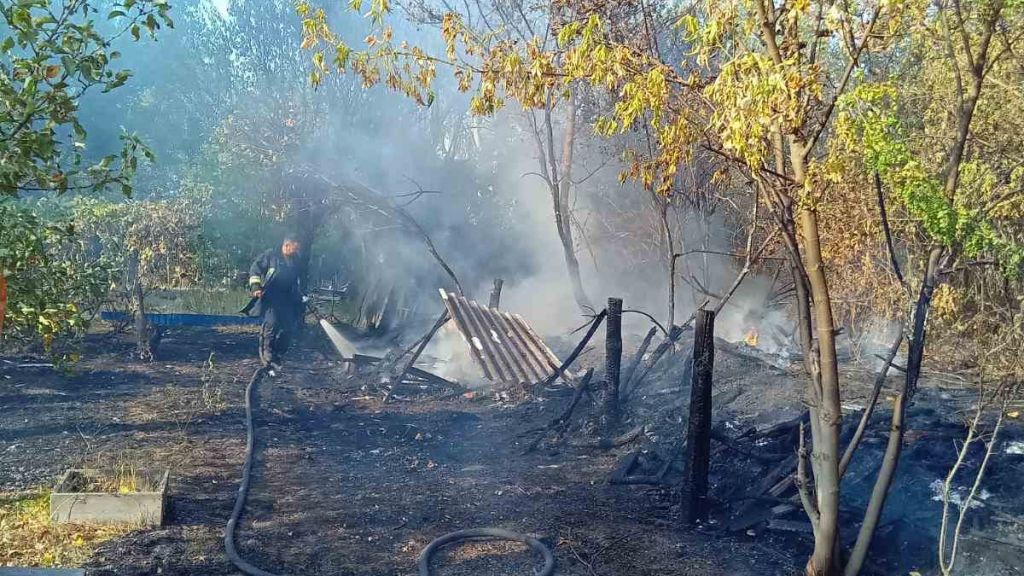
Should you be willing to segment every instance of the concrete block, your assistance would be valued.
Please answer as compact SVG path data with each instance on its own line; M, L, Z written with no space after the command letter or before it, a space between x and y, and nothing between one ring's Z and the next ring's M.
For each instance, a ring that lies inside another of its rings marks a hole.
M59 523L77 522L90 523L122 523L148 525L162 525L165 513L168 472L136 471L139 491L126 493L112 493L84 491L79 487L83 482L104 477L100 471L88 469L72 469L65 473L50 495L50 517L52 522Z

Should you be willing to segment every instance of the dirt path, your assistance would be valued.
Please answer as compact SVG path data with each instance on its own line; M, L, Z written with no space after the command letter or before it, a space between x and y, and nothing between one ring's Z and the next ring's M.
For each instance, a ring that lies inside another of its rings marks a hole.
M257 420L259 456L249 504L237 538L243 554L258 566L291 574L413 575L417 554L428 541L450 530L495 525L540 536L555 550L561 575L756 575L793 573L796 564L769 539L739 539L677 528L674 491L609 486L605 480L618 455L576 448L523 455L518 434L548 420L560 407L560 401L511 407L480 399L398 401L385 405L362 389L362 381L342 379L335 365L310 349L293 354L286 373L261 385ZM89 564L90 574L123 576L149 574L211 575L236 573L223 556L221 537L233 502L244 448L242 389L255 365L246 353L255 347L253 334L186 331L170 334L157 361L146 366L128 360L129 345L116 339L99 344L76 376L62 377L49 371L24 369L5 374L1 382L0 489L8 490L46 484L68 465L102 464L126 458L172 468L172 512L167 527L139 531L101 546ZM471 544L438 559L440 575L529 574L536 561L519 545ZM213 370L203 367L212 350Z

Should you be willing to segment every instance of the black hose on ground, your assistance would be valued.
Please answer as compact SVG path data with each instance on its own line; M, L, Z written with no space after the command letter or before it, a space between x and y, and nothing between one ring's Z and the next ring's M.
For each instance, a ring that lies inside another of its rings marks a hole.
M251 576L277 576L276 574L263 570L247 562L239 555L234 542L235 530L241 515L244 509L250 485L252 464L254 457L254 444L255 440L252 401L253 389L268 371L264 366L254 372L245 390L245 403L247 438L245 458L242 471L242 476L233 511L225 529L224 544L227 557L240 571Z
M245 390L245 403L247 438L246 449L241 481L233 510L225 530L224 541L225 551L228 558L239 570L250 576L279 576L261 569L249 563L242 558L235 547L235 531L245 506L250 486L252 466L254 455L255 435L252 400L254 389L267 372L267 368L261 367L254 372ZM545 545L535 538L498 528L476 528L449 533L431 542L421 553L419 560L419 576L431 576L430 559L439 548L458 541L473 539L502 539L524 543L543 556L545 563L543 569L536 576L553 576L555 568L555 561L552 553Z
M453 532L440 537L429 544L420 554L418 565L418 576L431 576L430 561L433 554L443 546L462 540L489 539L499 539L519 542L525 544L544 557L544 567L538 572L536 576L550 576L554 574L555 568L555 559L550 549L537 539L521 534L498 528L476 528Z

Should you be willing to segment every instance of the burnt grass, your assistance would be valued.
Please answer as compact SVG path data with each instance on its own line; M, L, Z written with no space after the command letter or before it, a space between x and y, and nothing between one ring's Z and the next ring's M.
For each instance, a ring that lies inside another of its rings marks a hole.
M778 518L784 529L769 529L764 521L743 532L728 529L749 503L748 492L795 450L793 435L762 437L755 433L800 415L801 378L720 354L716 361L715 431L736 441L714 444L711 494L715 501L714 523L690 528L680 519L682 472L671 468L662 487L609 485L608 478L624 454L643 449L642 463L670 453L683 434L689 389L681 386L680 356L665 363L631 399L622 430L646 423L646 435L628 445L608 450L588 447L575 427L567 442L545 444L524 454L539 429L561 412L569 398L553 391L527 401L500 400L485 389L470 397L442 393L383 399L368 377L345 375L311 327L305 343L289 356L283 373L260 384L257 400L257 457L252 489L238 533L238 548L251 563L280 574L415 575L418 553L432 539L457 529L494 526L537 535L555 551L560 575L783 575L799 573L812 538L802 530L800 510ZM47 368L17 367L32 358L5 356L0 364L0 492L49 486L67 467L132 465L171 469L169 521L161 528L141 529L101 545L86 565L88 575L238 575L223 553L223 530L234 503L245 447L243 391L255 367L255 332L181 328L167 333L154 362L134 361L129 337L93 334L86 341L83 361L68 375ZM970 396L939 383L925 386L910 413L910 434L870 564L874 574L935 573L935 539L941 507L930 485L948 471ZM999 451L991 464L984 506L971 512L962 566L971 575L1020 574L1024 563L1022 484L1024 457ZM436 558L437 575L529 575L538 562L524 546L478 541L446 550ZM883 408L851 468L844 503L847 538L852 538L884 446L888 414ZM871 372L850 370L846 398L855 405L870 388ZM600 344L580 362L601 367ZM1014 423L1005 434L1006 443L1023 437Z

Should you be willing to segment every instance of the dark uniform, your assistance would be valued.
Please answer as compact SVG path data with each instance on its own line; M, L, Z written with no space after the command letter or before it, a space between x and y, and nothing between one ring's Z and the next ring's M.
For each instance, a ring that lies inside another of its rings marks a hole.
M261 254L253 263L250 269L249 287L251 291L262 290L261 296L253 309L253 314L262 316L263 320L260 335L260 358L264 365L280 363L281 355L287 351L293 336L303 321L304 313L302 278L298 255L289 258L284 256L279 249L272 249Z

